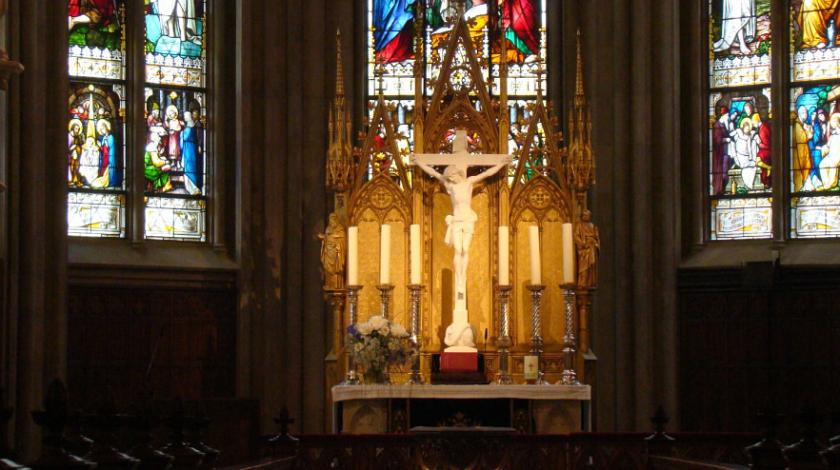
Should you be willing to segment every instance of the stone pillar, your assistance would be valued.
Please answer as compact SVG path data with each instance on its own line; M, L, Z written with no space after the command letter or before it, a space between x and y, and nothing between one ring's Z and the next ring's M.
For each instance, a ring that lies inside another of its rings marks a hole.
M3 225L8 257L4 258L6 299L2 312L4 357L10 359L2 364L2 383L9 391L9 397L15 409L14 444L21 460L28 461L38 454L41 434L30 417L29 410L38 409L48 383L55 378L65 379L66 367L66 172L64 161L66 136L67 66L66 53L55 53L67 50L66 19L66 4L49 0L11 2L8 14L10 31L8 47L10 55L26 65L25 76L11 81L6 101L11 112L7 122L9 141L2 141L6 151L7 185Z
M591 317L592 350L598 357L595 397L596 431L647 429L647 418L660 403L678 417L676 394L676 271L680 254L679 221L681 194L680 112L679 64L680 40L679 3L668 0L595 0L566 3L569 18L564 23L566 57L574 57L572 25L578 25L582 32L584 75L593 118L593 149L596 161L596 182L589 199L594 221L602 229L598 288L593 294ZM574 85L572 62L567 60L564 74L567 96Z

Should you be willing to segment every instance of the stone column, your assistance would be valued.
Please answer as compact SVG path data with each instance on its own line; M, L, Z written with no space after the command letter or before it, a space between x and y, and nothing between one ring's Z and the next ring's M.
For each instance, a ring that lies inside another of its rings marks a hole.
M2 383L9 391L9 397L15 409L14 444L22 461L28 461L39 452L40 434L28 412L39 407L47 385L54 378L66 378L66 170L64 162L66 136L67 66L66 3L47 0L11 3L8 13L10 31L8 48L11 55L26 65L25 76L11 81L7 97L10 116L7 122L9 141L3 143L6 152L7 184L3 225L8 257L4 260L6 272L4 288L7 294L3 308L3 341L4 356L12 359L2 365Z
M567 27L573 22L582 27L584 75L593 117L593 149L597 163L596 184L589 199L594 221L601 229L600 276L598 289L594 292L591 315L592 349L598 357L595 397L596 429L600 431L647 429L649 416L661 403L671 416L678 416L676 391L676 271L681 249L679 223L681 196L680 100L679 71L680 36L679 3L668 0L599 0L566 2L575 21L567 20L564 36L572 39L575 31ZM566 57L574 57L573 41L566 40ZM567 94L575 82L565 79ZM566 75L574 69L566 65Z

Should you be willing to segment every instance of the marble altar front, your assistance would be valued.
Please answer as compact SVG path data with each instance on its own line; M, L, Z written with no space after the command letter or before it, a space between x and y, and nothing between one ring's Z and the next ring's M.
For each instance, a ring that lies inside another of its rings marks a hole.
M408 432L417 427L476 427L511 428L524 433L552 434L585 431L589 429L591 388L587 385L453 385L406 384L402 385L340 385L332 387L333 417L333 432L354 434L371 434Z

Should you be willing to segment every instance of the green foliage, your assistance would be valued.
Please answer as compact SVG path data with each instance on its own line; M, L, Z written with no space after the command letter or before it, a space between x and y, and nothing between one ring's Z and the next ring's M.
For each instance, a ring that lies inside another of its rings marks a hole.
M120 33L119 28L115 25L111 25L103 27L91 27L88 25L77 25L71 31L69 35L69 44L83 47L86 46L93 48L98 48L116 50L120 48Z

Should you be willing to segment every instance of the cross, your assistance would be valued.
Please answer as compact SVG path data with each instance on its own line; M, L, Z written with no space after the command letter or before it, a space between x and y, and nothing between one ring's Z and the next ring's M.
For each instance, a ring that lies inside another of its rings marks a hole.
M501 154L483 154L479 156L470 154L467 149L467 132L464 130L456 130L456 135L453 144L453 150L452 154L415 154L415 158L420 162L432 166L448 166L453 165L463 170L465 174L470 166L482 166L487 167L496 165L503 162L508 162L512 156Z
M289 426L295 422L295 418L291 418L288 408L284 406L280 413L278 417L274 418L275 423L280 426L280 431L281 435L289 435Z

